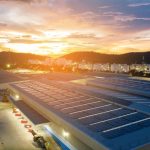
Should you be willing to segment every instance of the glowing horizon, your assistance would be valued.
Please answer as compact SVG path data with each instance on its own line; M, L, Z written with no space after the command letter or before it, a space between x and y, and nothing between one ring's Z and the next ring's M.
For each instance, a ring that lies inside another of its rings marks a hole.
M29 1L21 0L16 1L14 0L4 0L0 2L0 51L9 51L29 53L54 56L58 55L62 55L76 51L93 51L102 53L115 54L120 54L124 53L133 52L150 51L150 47L149 43L150 37L150 14L148 13L150 8L150 4L149 0L144 0L140 4L138 0L126 1L118 1L114 3L114 0L107 1L91 0L82 1L78 0L27 0Z

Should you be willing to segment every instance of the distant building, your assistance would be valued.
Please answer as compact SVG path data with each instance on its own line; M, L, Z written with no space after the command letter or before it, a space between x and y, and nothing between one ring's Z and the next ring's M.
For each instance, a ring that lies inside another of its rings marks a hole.
M150 71L150 64L133 64L130 66L130 70L144 71Z
M93 69L93 71L109 71L110 69L110 64L106 63L108 64L94 64Z
M124 73L122 72L126 73L129 72L130 68L129 65L125 64L111 64L111 72L117 72Z
M37 60L39 59L35 60L30 59L28 62L30 64L44 65L51 65L53 61L51 58L48 58L44 60Z
M59 58L55 60L55 64L57 65L64 66L68 66L73 64L72 60L68 60L64 58Z
M90 71L91 70L92 72L93 68L93 64L87 63L79 63L78 67L79 69L88 70Z

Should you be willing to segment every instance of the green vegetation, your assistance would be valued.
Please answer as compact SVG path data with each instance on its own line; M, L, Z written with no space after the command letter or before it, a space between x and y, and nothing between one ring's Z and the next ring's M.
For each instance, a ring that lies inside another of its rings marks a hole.
M68 54L62 57L64 58L72 60L76 62L81 62L83 61L91 63L107 63L114 64L112 63L121 64L142 64L143 62L144 61L144 63L150 64L150 52L143 52L129 53L118 55L108 54L104 54L93 52L73 52L75 53ZM144 57L144 60L143 59Z
M11 68L10 69L13 69L14 68L28 65L28 62L30 59L35 60L44 60L48 57L39 55L31 54L22 53L6 52L0 52L0 68L5 69L9 69L7 66L7 64L11 64Z

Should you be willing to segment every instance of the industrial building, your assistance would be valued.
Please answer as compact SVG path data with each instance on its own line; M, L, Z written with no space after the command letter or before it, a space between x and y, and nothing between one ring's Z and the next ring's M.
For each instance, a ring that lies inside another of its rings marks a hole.
M10 98L13 104L21 110L35 125L39 125L52 136L59 141L62 149L75 150L99 150L103 149L122 150L138 149L139 148L150 142L150 96L149 92L150 86L150 82L131 79L114 78L108 77L106 78L99 78L87 79L84 85L79 84L81 81L75 83L67 82L57 82L41 79L41 81L32 80L28 80L10 83L7 86L11 93Z

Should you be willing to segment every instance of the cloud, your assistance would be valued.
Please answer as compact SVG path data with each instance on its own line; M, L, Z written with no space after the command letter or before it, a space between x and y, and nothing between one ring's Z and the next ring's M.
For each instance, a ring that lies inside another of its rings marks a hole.
M23 2L27 3L32 2L37 2L35 3L39 2L38 3L44 2L48 2L48 0L0 0L0 2Z
M129 1L124 1L120 2L118 1L114 4L113 0L106 1L104 0L65 0L0 0L0 35L5 39L0 41L5 41L7 38L10 45L25 44L29 47L26 48L32 49L32 44L37 45L42 48L43 46L43 51L48 46L53 43L59 42L64 43L68 43L68 53L71 46L72 50L88 49L92 50L108 49L122 45L128 44L128 40L132 40L134 34L140 31L149 29L149 23L150 19L148 7L139 7L142 6L149 6L149 3L134 3L135 1L131 4L129 4ZM142 41L147 39L146 34L144 34L141 40ZM138 38L131 42L136 43ZM128 7L138 7L136 8L130 8ZM148 44L144 43L148 48ZM143 46L141 41L141 47ZM17 46L12 48L17 48ZM36 52L36 47L34 47ZM20 45L20 49L22 48Z
M23 44L36 44L49 43L58 43L63 41L57 39L47 40L36 40L32 39L20 38L11 38L13 39L9 39L9 43Z
M129 15L119 11L107 11L109 12L104 12L102 15L106 17L112 17L115 21L128 22L128 21L141 20L149 21L150 19L150 17L137 17L134 15Z
M99 6L99 9L107 9L112 7L110 6L107 5L103 6Z
M11 51L11 49L6 47L2 44L0 44L0 52L3 51Z
M6 27L8 25L5 23L0 23L0 27Z
M139 32L134 36L133 40L140 41L138 40L143 41L150 41L150 30L146 30L146 31Z
M148 3L134 3L127 5L130 7L135 7L146 6L150 6L150 5L149 1Z
M127 22L128 21L141 20L150 21L150 18L134 17L136 16L128 15L117 15L119 16L114 16L114 19L117 21Z
M109 11L107 12L103 12L103 14L101 15L106 16L110 16L123 15L123 13L119 11Z
M9 43L16 43L29 44L33 44L42 43L46 43L46 41L37 40L25 39L11 39L10 38Z
M99 38L101 37L97 37L95 34L91 33L82 34L80 33L74 33L70 35L66 38L71 38L75 39L73 38L78 39L88 39Z

